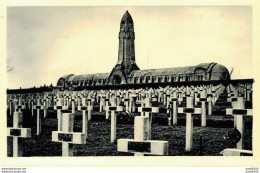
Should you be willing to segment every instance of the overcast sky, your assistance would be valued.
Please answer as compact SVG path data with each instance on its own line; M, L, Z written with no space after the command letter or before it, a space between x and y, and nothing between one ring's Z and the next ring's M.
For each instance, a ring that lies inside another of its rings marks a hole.
M118 41L119 25L122 17L127 9L134 20L135 36L135 47L136 63L141 69L160 68L184 66L191 66L206 62L215 62L223 65L227 67L229 71L234 68L232 79L253 78L252 59L252 11L251 7L235 6L226 7L222 6L206 7L186 7L171 6L165 7L161 6L159 7L9 7L7 10L7 46L8 88L29 87L52 84L56 85L58 78L67 74L110 73L117 61L118 53Z

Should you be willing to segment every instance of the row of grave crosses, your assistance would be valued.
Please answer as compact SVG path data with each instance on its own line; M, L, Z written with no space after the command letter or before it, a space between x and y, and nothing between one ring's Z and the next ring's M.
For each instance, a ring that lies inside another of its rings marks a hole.
M152 113L158 113L159 111L159 107L152 107L151 103L152 99L152 97L149 97L145 98L145 104L140 107L139 106L137 111L141 113L141 117L146 117L146 119L142 119L137 117L136 115L135 120L135 128L136 130L136 127L140 126L145 129L140 129L137 131L135 130L135 139L134 140L128 139L119 139L118 142L118 151L129 152L134 152L136 156L137 155L149 154L158 155L162 155L168 152L168 142L166 141L150 141L151 137L151 131ZM187 151L191 151L192 147L193 127L193 121L192 116L195 114L202 114L202 108L194 108L194 97L189 95L186 98L186 107L181 107L179 108L177 113L182 113L186 114L186 145L185 150ZM218 94L224 91L224 86L222 86L218 88ZM136 137L136 132L139 135L142 137ZM111 125L112 127L112 123L111 121ZM153 150L152 146L154 146ZM111 133L112 135L112 130Z
M239 84L235 85L229 84L227 88L227 92L229 97L228 101L231 101L233 97L234 98L239 97L243 97L244 101L252 101L252 92L253 94L252 85L250 84Z
M113 93L118 99L117 105L119 102L124 101L126 102L131 100L132 98L138 100L136 101L140 101L143 96L144 98L144 90L138 90L128 91L125 90L121 91L111 91L113 92L108 91L108 93L106 92L99 92L97 95L96 93L93 99L97 101L97 102L102 101L101 104L103 107L105 100L106 99L108 99ZM186 88L182 87L179 88L166 88L163 90L162 88L157 90L153 89L151 89L153 98L159 102L163 102L165 105L168 96L169 98L170 92L177 91L180 98L180 102L182 101L181 97L185 97L185 92ZM81 97L82 97L83 93L81 96L80 95L79 93L72 93L72 94L67 92L67 93L62 94L63 96L61 97L65 98L65 103L63 104L67 105L69 101L74 99L75 101L75 97ZM213 93L215 89L213 86L211 90L208 86L209 95L210 94L212 90L212 94ZM199 88L194 87L195 92L195 96L198 89ZM79 102L78 99L74 102ZM215 103L215 101L213 98L213 103ZM122 100L125 98L127 100ZM56 97L57 99L57 96L53 96ZM156 96L157 98L157 99L155 98ZM92 96L94 95L93 93Z
M206 126L206 112L207 108L206 107L206 103L208 103L208 115L212 115L212 109L219 96L223 91L224 90L224 86L218 86L213 92L211 88L204 89L204 88L199 89L199 90L191 88L187 88L185 94L181 93L173 92L167 100L167 106L169 109L169 125L176 125L177 123L178 106L181 106L182 102L184 103L186 102L186 98L191 97L193 98L194 106L198 106L198 103L201 103L201 110L202 108L201 116L202 114L201 122L201 126Z
M251 95L252 91L252 87L251 89L241 90L246 92L241 92L240 87L234 87L233 85L229 85L227 91L229 96L227 101L231 102L232 106L232 108L227 108L226 111L226 115L230 115L234 116L234 128L235 128L239 131L241 135L240 139L236 145L236 149L231 148L233 149L228 148L224 150L223 150L222 154L225 156L241 156L245 155L247 156L251 156L253 155L253 151L248 150L244 150L244 139L243 137L245 129L244 126L244 121L247 116L252 117L253 115L253 109L246 109L245 106L245 102L247 101L251 101L252 99Z
M196 87L187 88L168 88L167 92L163 92L162 88L158 90L159 92L154 91L156 90L150 89L147 91L139 91L139 93L135 91L123 91L122 93L117 91L97 94L99 100L100 107L100 111L105 110L106 112L106 119L110 118L109 117L109 111L104 108L110 106L109 100L113 95L116 99L115 106L119 106L123 101L124 105L125 111L131 112L135 112L137 104L138 105L144 106L145 102L144 103L145 98L151 98L151 101L154 102L160 100L168 105L169 121L169 125L177 125L177 117L178 111L177 107L183 102L185 103L186 97L194 97L195 103L195 107L199 101L201 102L202 114L201 112L202 118L201 126L206 126L206 102L208 102L209 115L213 114L212 113L212 104L214 104L217 99L219 95L223 90L224 86L219 85L215 87L209 88L211 87L206 88L200 87L199 91ZM27 101L28 108L30 107L33 115L34 110L37 110L37 135L39 135L41 131L41 116L40 111L43 110L44 114L44 118L46 118L48 109L50 110L52 109L57 110L57 118L60 125L60 121L61 111L70 110L75 113L76 108L76 104L79 111L81 110L81 106L86 104L86 106L93 106L88 112L88 120L91 120L91 113L95 100L93 96L94 94L90 92L88 93L74 93L70 94L65 92L63 93L59 93L56 95L52 95L48 94L41 97L38 94L35 98L33 95L28 97L22 101L22 96L20 96L18 100L18 104L15 104L15 109L21 111L21 109L26 109L27 107L25 103ZM50 107L50 105L54 105L54 107ZM9 102L10 105L13 102ZM83 97L87 96L87 98Z
M227 102L230 102L232 107L234 108L237 107L238 102L241 101L240 98L244 102L252 102L252 87L249 85L243 84L246 86L242 88L241 86L243 86L242 84L240 85L235 86L230 84L230 85L227 86L227 91L228 95ZM237 117L235 115L234 120L234 128L236 125L236 119ZM246 103L242 103L244 104Z
M249 150L244 150L244 139L243 137L245 129L244 128L244 123L245 117L252 117L253 115L253 109L246 109L245 106L245 102L252 102L252 85L248 84L241 84L233 85L231 84L227 86L227 91L228 95L227 102L231 102L231 104L232 108L227 108L226 111L226 115L230 115L234 116L234 128L236 128L240 133L241 137L237 144L236 145L236 149L230 148L223 150L222 154L225 156L243 156L241 155L252 156L253 152Z
M202 114L202 126L206 125L205 112L205 102L207 101L214 104L219 96L224 90L224 85L219 85L214 87L200 87L199 89L195 87L187 88L189 87L175 88L168 88L168 90L162 92L162 89L156 90L151 89L145 92L141 90L139 91L106 92L104 91L98 94L97 93L89 92L85 93L83 92L75 94L63 93L57 93L54 95L43 95L42 99L39 95L37 97L31 96L22 101L22 96L15 100L14 103L18 102L15 106L15 110L21 112L21 109L26 109L26 99L28 103L32 100L31 109L37 109L37 134L39 135L41 128L40 110L46 110L46 114L50 105L54 105L54 110L57 110L58 126L58 131L53 132L53 141L60 142L65 142L63 149L66 151L63 155L72 156L71 147L71 143L80 144L85 143L87 136L87 125L88 120L91 120L91 112L93 109L94 102L100 104L100 111L105 110L107 119L110 111L111 115L111 143L115 142L116 138L116 112L123 111L123 108L130 112L135 110L135 105L141 104L140 105L137 110L142 114L140 115L148 118L145 120L135 120L138 121L148 121L148 124L141 126L147 129L145 133L148 137L138 138L134 139L143 141L151 139L151 126L152 118L151 113L159 113L159 107L152 107L152 102L157 101L167 105L171 105L173 116L168 119L173 119L173 124L177 122L177 114L182 113L186 114L186 151L190 151L192 147L193 124L192 115L197 114ZM82 133L73 133L71 127L73 123L74 115L76 107L76 103L79 111L82 111L83 117L83 126ZM165 141L161 145L163 149L159 152L165 154L167 149ZM61 112L69 109L70 104L72 106L70 115ZM186 103L186 107L177 107L177 102L180 106L182 102ZM201 108L194 108L198 102L201 102ZM136 145L132 140L130 147ZM139 150L132 149L131 151L139 152ZM125 107L119 105L123 102ZM143 152L148 154L148 149ZM150 152L150 154L156 154L156 152ZM147 144L141 143L140 145L149 145ZM34 104L36 100L38 104ZM236 111L231 113L236 114ZM85 114L87 110L88 115ZM74 139L78 139L75 142Z

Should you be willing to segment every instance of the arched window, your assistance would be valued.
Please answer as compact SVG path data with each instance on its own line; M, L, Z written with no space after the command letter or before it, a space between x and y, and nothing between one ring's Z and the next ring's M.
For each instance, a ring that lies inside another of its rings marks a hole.
M182 80L182 76L181 75L178 77L178 81L181 82Z
M142 75L140 78L140 83L143 83L144 81L144 77Z
M173 75L171 78L171 82L175 82L175 77Z
M202 81L203 79L203 75L198 75L198 81Z
M158 79L158 83L161 83L162 81L162 76L159 76Z
M170 77L169 76L165 76L165 81L163 82L169 82L170 81Z
M137 83L138 79L138 77L134 77L134 83Z
M156 79L156 76L152 76L152 83L155 83Z
M146 79L145 83L149 83L150 79L150 76L147 76Z
M116 84L121 84L121 77L117 75L115 75L113 79L113 84L118 85Z

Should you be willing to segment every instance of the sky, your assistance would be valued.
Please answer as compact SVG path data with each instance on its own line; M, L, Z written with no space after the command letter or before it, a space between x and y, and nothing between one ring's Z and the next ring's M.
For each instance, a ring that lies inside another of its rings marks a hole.
M97 7L93 6L87 6L83 7L7 7L7 75L8 81L7 88L11 89L20 88L38 87L51 84L56 85L59 78L67 74L73 74L110 73L117 61L118 55L118 36L121 18L127 9L132 17L134 22L135 38L135 52L136 62L140 69L148 69L174 67L189 66L195 66L201 63L214 62L224 65L230 72L233 67L232 79L236 79L253 78L252 59L252 8L248 6L148 6Z

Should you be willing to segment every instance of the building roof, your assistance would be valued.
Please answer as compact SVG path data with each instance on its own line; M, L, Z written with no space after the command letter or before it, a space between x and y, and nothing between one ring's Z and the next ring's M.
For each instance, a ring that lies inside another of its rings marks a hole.
M73 79L69 79L71 80L76 81L80 81L84 80L82 81L93 79L97 79L95 80L100 79L107 79L109 77L109 73L97 73L95 74L86 74L74 76Z
M68 74L63 76L59 79L65 79L65 80L69 78L69 77L73 75L74 74Z
M147 76L161 76L184 75L188 74L189 75L195 73L195 71L199 69L203 69L210 73L210 79L208 80L224 80L230 78L229 73L226 67L220 64L219 64L213 62L209 63L202 63L196 66L175 67L171 68L151 69L141 70L137 70L133 71L130 75L130 78L136 77ZM110 74L111 73L98 73L94 74L90 74L76 75L71 74L62 76L60 79L63 79L68 82L77 81L99 80L100 79L105 80L103 79L107 80Z
M176 75L185 74L189 74L193 73L196 67L197 66L189 66L185 67L179 67L167 68L155 69L139 70L133 71L133 74L132 72L131 77L147 76L151 76L168 75Z
M228 71L225 66L212 62L210 63L202 63L196 66L174 67L172 68L150 69L144 70L137 70L132 72L130 76L132 77L149 76L161 76L170 75L168 76L175 75L188 74L192 74L194 73L196 69L204 69L208 72L213 71L213 72L224 73L228 73Z
M217 63L212 62L210 63L202 63L196 66L196 69L201 68L206 69L207 72L211 71L216 64L217 66Z

